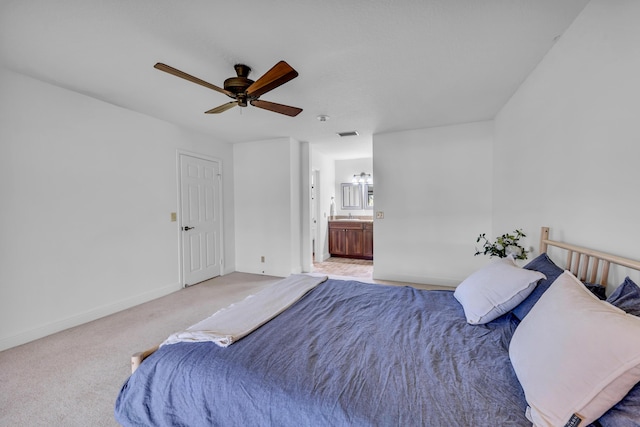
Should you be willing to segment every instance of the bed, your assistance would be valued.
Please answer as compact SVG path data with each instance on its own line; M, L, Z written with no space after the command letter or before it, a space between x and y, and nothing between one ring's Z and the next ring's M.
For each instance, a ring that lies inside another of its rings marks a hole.
M430 290L329 279L311 287L273 317L259 322L254 331L222 343L213 340L169 339L161 346L133 356L134 371L116 398L115 419L124 426L156 425L285 426L528 426L535 425L588 426L640 426L640 288L628 277L607 297L604 293L611 264L640 271L640 262L548 239L549 228L542 228L539 256L520 269L510 258L495 260L468 277L454 290ZM567 252L562 269L546 255L550 246Z

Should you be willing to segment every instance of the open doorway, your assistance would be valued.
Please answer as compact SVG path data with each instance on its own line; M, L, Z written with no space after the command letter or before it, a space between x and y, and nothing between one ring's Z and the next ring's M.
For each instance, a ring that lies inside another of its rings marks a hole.
M310 224L313 228L310 241L308 245L312 246L314 270L327 270L328 274L341 275L340 272L348 273L344 269L368 269L372 273L364 273L372 277L373 263L371 259L373 255L372 250L365 256L364 251L361 261L348 256L340 256L339 252L333 253L330 244L331 240L329 226L330 220L345 219L352 217L369 222L368 234L371 238L373 234L373 206L369 205L356 210L343 208L342 199L342 184L352 182L354 175L364 173L373 174L372 135L363 135L344 140L330 139L310 143L311 163L309 174L311 183L309 187L313 195L310 199L309 211ZM331 211L331 203L332 199L334 207ZM348 275L359 276L361 273ZM336 271L332 274L329 270ZM331 258L342 258L337 260Z

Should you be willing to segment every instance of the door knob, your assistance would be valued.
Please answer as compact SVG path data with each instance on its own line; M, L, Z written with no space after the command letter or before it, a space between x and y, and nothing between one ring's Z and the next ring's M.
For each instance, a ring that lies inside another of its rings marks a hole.
M194 228L194 227L185 226L181 229L183 229L183 231L187 231Z

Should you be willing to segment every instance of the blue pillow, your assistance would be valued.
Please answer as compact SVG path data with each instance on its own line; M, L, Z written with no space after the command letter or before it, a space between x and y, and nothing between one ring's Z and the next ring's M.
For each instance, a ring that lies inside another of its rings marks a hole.
M521 322L542 295L556 279L559 276L565 271L556 265L547 255L546 253L542 253L523 267L526 269L538 271L544 274L546 278L539 281L538 284L531 294L516 307L511 311L514 314Z
M637 427L640 419L640 384L636 384L624 398L605 413L598 421L602 427Z
M640 287L628 277L626 277L622 284L607 298L606 301L630 314L640 317Z
M638 426L638 420L640 420L640 383L635 385L625 397L599 419L600 424L604 427L627 427ZM636 284L627 276L624 281L607 299L608 302L630 314L640 317L640 287Z
M606 287L597 284L583 283L588 290L589 290L601 300L606 300Z

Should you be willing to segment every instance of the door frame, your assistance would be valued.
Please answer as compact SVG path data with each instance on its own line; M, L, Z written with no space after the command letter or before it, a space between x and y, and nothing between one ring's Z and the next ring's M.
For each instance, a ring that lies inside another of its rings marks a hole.
M323 262L323 253L324 245L321 245L320 239L322 234L321 226L321 194L320 177L321 171L317 169L312 169L312 173L315 190L315 209L312 213L312 219L314 216L316 220L315 229L316 233L312 237L314 240L314 258L312 262Z
M179 282L182 288L186 287L185 277L184 256L184 248L182 234L183 221L182 202L182 177L181 156L187 156L207 161L213 162L218 164L219 172L218 186L219 202L220 234L220 241L218 250L220 254L220 276L224 275L225 266L224 251L224 218L223 214L224 210L223 178L224 176L222 159L198 153L180 149L176 149L176 156L177 192L177 222L178 250Z

